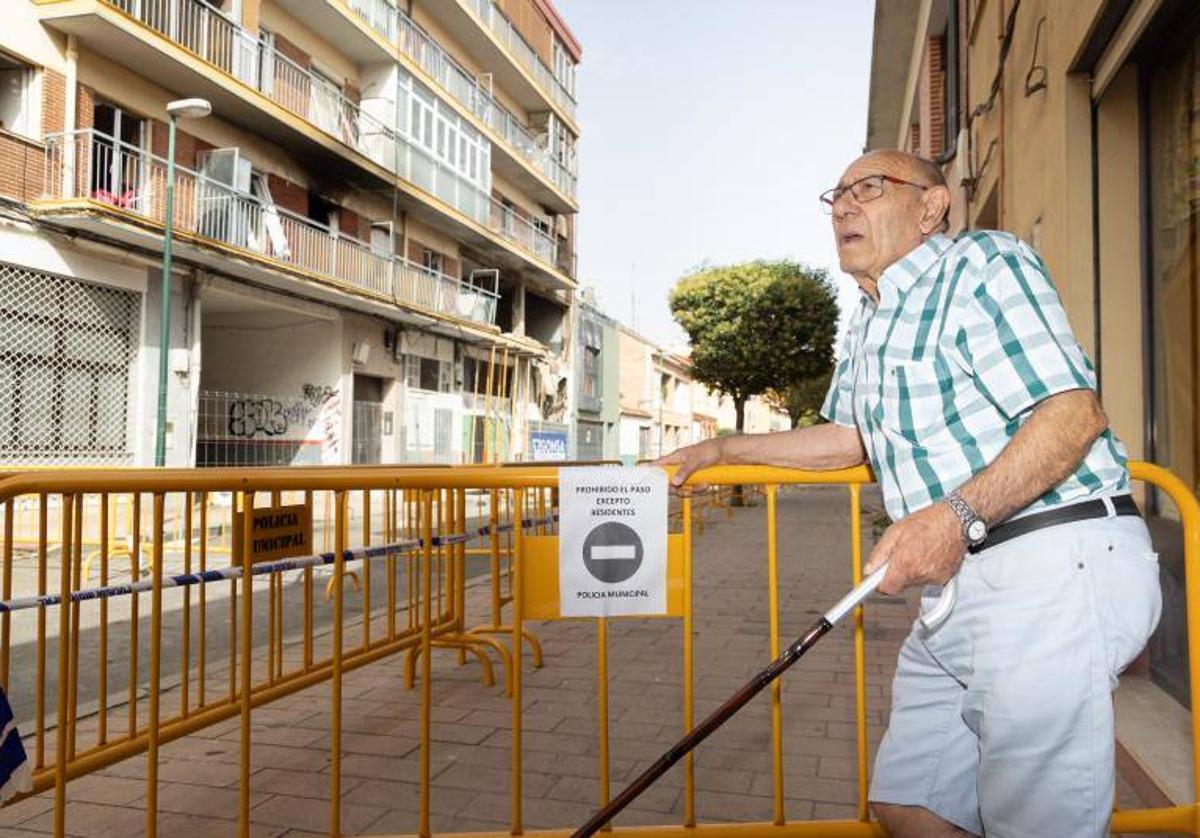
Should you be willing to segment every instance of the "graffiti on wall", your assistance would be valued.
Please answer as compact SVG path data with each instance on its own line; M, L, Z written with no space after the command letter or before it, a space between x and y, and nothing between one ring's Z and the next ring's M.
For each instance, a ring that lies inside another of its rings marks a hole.
M342 421L340 401L340 387L327 388L320 406L319 430L322 436L321 443L321 459L323 464L337 464L341 462L341 427Z
M228 436L243 439L254 439L260 437L304 437L325 411L324 407L329 401L335 400L336 390L327 386L305 384L302 389L302 398L286 401L269 397L244 397L234 396L228 400L226 430Z

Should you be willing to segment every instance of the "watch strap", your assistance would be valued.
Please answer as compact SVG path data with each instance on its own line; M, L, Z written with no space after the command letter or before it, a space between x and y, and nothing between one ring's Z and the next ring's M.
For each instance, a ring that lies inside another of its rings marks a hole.
M978 520L982 520L980 516L958 492L954 491L947 494L943 499L952 510L960 521L965 541L966 539L970 544L971 540L967 530L972 523Z

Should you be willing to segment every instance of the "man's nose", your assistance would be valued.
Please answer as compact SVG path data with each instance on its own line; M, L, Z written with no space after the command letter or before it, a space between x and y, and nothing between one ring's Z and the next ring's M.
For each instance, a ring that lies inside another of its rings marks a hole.
M859 209L857 205L852 199L848 191L838 196L833 202L831 209L831 214L835 222L840 222L846 218L858 213Z

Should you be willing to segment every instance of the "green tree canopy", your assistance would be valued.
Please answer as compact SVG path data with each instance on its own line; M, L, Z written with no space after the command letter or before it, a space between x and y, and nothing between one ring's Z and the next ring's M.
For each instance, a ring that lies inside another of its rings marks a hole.
M825 271L806 267L790 260L760 261L704 268L681 278L670 293L669 302L673 316L690 337L694 378L731 397L737 411L737 431L744 431L744 405L749 398L773 390L782 392L794 385L827 374L832 365L838 311L833 288Z
M776 408L787 412L793 428L815 424L820 421L819 412L831 383L833 370L831 366L824 374L794 382L781 390L775 389L769 390L766 396L770 404Z

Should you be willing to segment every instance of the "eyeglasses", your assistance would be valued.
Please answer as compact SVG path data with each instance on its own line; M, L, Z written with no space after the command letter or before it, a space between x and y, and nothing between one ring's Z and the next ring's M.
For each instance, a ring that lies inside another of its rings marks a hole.
M843 187L839 186L826 191L818 197L825 215L832 214L833 207L836 202L845 192L849 191L856 202L860 204L869 202L877 199L883 195L885 181L900 185L908 185L916 187L924 191L932 187L883 174L872 174L859 179Z

